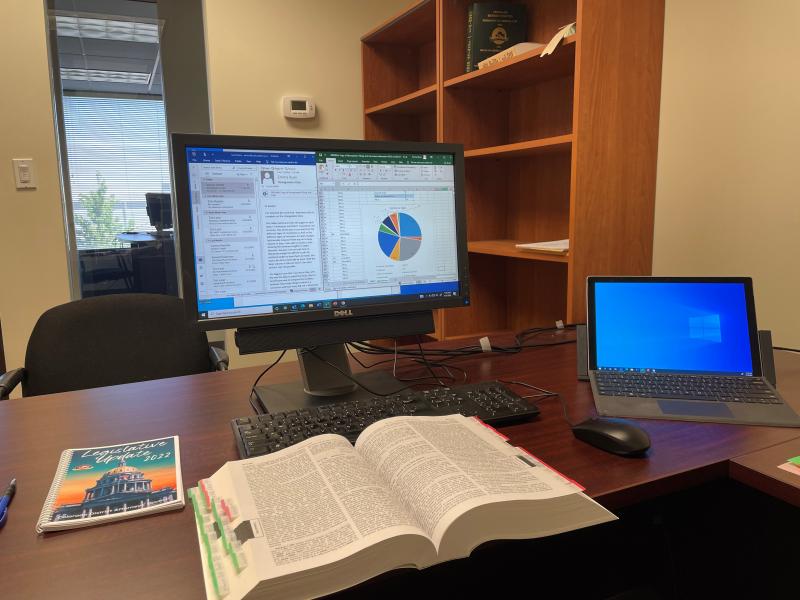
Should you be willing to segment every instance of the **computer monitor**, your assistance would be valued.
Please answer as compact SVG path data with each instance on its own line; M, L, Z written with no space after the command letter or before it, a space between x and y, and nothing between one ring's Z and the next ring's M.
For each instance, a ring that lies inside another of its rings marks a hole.
M432 309L469 305L462 145L449 144L173 134L171 138L184 300L190 317L206 330L236 328L236 342L241 354L298 348L303 384L256 389L259 402L273 412L315 403L318 397L352 398L362 392L352 379L344 342L433 332ZM402 386L380 374L367 374L356 378L370 390L388 394Z
M169 193L145 193L146 203L146 210L151 226L155 227L159 232L173 227L171 197Z

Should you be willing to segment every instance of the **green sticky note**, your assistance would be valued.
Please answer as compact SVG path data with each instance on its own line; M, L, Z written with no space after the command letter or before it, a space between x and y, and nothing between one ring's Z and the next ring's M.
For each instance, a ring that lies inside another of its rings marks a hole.
M796 465L800 466L800 456L796 456L788 459L788 462Z

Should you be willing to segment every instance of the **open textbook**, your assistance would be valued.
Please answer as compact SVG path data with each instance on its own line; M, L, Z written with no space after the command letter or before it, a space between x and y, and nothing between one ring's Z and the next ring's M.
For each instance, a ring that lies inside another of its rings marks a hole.
M468 556L475 547L489 540L531 538L551 535L616 519L614 515L582 493L582 488L523 451L508 444L500 434L473 418L455 415L440 417L398 417L381 420L364 430L353 447L344 437L325 433L273 454L228 463L188 492L195 510L207 598L306 598L332 593L399 567L424 568L441 562Z

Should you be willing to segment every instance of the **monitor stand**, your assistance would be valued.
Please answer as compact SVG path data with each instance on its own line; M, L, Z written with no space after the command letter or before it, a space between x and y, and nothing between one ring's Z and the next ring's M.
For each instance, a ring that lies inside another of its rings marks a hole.
M316 356L303 349L298 349L298 359L303 381L259 386L255 388L257 412L277 413L322 406L345 401L370 398L375 395L360 387L326 362L331 363L369 389L382 394L390 394L398 391L405 386L384 369L352 375L345 344L333 344L324 346L318 346L313 349Z

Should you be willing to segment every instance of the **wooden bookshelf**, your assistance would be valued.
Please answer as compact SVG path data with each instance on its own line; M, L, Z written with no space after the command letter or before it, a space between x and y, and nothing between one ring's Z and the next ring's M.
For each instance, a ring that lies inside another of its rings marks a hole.
M467 12L472 0L424 0L383 23L362 38L365 139L455 142L464 144L468 247L470 260L471 307L441 311L437 318L437 338L451 338L491 331L549 325L559 318L572 323L585 321L585 280L588 275L642 275L651 273L653 225L663 31L664 0L515 0L528 8L528 41L546 43L563 25L576 20L576 34L564 39L551 56L530 52L485 69L464 73ZM570 238L570 251L565 255L520 251L514 244Z

